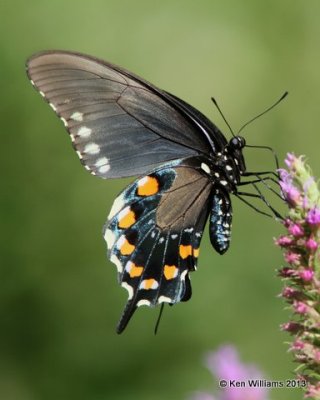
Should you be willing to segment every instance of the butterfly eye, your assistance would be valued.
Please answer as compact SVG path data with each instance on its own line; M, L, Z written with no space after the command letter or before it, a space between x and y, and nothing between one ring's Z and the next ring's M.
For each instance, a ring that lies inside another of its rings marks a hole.
M241 136L234 136L230 141L230 146L234 149L239 149L239 150L243 148L246 144L245 139Z

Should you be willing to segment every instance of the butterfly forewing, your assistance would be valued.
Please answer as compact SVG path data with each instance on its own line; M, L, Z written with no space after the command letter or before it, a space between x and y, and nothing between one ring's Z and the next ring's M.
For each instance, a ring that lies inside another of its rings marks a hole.
M196 128L191 118L187 119L172 105L159 95L160 91L142 80L117 67L84 55L64 52L48 52L34 56L27 62L27 71L32 83L49 103L65 125L70 134L73 145L85 167L93 174L106 178L140 175L167 161L210 152L210 144L205 137L197 137L194 133Z

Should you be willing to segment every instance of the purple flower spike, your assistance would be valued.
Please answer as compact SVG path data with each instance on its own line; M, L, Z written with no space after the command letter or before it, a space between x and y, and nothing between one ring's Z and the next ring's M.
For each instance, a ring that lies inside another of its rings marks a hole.
M320 334L320 256L318 252L320 241L320 191L309 167L305 163L302 157L296 157L292 154L288 154L285 163L289 170L279 170L280 182L288 207L288 213L283 225L287 231L285 235L282 235L274 242L284 250L284 257L289 266L284 266L279 272L279 276L285 280L285 286L281 295L291 307L292 314L291 321L281 325L281 329L291 334L294 338L290 348L294 356L295 363L299 364L297 378L305 380L307 384L305 388L305 397L316 400L320 400L320 346L319 342Z

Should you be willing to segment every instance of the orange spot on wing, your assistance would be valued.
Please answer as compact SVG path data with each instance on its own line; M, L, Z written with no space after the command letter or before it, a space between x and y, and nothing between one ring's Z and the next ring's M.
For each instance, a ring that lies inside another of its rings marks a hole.
M198 258L197 257L199 256L200 248L195 248L194 247L193 252L194 257Z
M131 227L136 221L136 217L134 211L131 210L127 210L129 211L119 220L118 224L119 228L123 229Z
M173 265L165 265L164 268L164 275L167 280L173 279L177 276L178 272L178 269Z
M142 282L141 287L142 288L146 290L155 289L158 287L158 283L155 279L151 278L149 279L147 279Z
M143 267L141 266L136 266L136 264L132 263L130 263L129 266L129 268L127 268L127 272L128 272L131 278L138 277L140 277L143 271Z
M180 245L179 248L179 253L182 259L186 259L187 257L192 255L192 246L190 245Z
M121 243L120 252L123 255L129 255L135 250L135 246L129 243L130 242L126 239L124 239L122 245Z
M156 177L145 176L147 177L142 178L138 184L137 194L140 196L150 196L155 194L158 193L159 187L159 183Z

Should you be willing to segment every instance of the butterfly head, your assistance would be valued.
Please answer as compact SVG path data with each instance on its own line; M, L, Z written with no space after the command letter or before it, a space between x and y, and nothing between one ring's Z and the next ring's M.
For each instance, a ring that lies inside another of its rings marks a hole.
M246 143L245 138L241 136L235 136L231 138L229 142L229 148L235 150L241 150L245 147Z
M240 175L244 172L246 171L246 167L243 154L243 149L246 145L246 142L244 137L237 135L233 137L232 137L226 147L227 152L231 155L235 162L238 167Z

